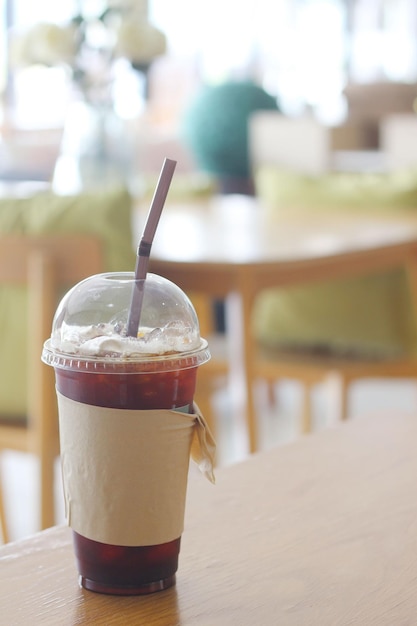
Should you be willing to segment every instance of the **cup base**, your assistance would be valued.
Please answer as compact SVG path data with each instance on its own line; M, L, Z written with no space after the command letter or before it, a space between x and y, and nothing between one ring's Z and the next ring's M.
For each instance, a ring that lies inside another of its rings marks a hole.
M176 576L175 574L167 578L136 586L117 586L94 581L82 576L79 576L79 583L81 587L93 592L111 595L146 595L167 589L175 585L176 581Z

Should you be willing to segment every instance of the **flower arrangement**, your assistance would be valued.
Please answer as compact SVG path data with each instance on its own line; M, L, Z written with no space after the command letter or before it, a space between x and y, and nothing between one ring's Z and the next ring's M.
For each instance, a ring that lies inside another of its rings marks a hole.
M110 0L102 3L101 9L94 13L86 13L81 7L86 3L80 3L80 11L66 24L48 23L38 23L23 33L14 33L11 39L11 58L15 66L25 66L39 64L47 66L62 66L66 69L86 101L97 104L110 96L109 91L114 80L116 63L124 60L129 62L132 68L145 73L154 59L166 52L166 36L148 21L147 12L147 2L142 0Z

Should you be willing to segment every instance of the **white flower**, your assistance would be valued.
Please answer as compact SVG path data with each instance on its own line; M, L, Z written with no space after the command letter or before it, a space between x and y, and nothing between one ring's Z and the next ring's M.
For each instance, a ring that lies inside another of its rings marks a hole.
M117 68L116 60L121 56L128 61L135 70L143 70L143 66L149 66L154 59L166 52L166 36L147 20L147 2L143 0L109 0L101 3L97 13L87 13L83 10L64 25L52 23L38 23L24 33L12 35L10 42L11 61L15 66L39 64L49 66L66 66L71 68L71 74L74 84L86 100L99 102L109 97Z
M40 64L51 66L67 63L71 64L76 59L77 51L76 32L72 26L62 26L52 23L42 23L37 24L25 33L18 35L12 39L11 46L11 51L13 62L17 65L25 65Z
M144 21L137 21L125 19L120 22L117 32L117 37L115 49L115 55L125 57L134 64L146 64L152 61L156 57L166 53L166 37L161 31L149 23Z
M134 11L146 17L148 13L148 0L108 0L107 5L109 8L113 8L125 10Z

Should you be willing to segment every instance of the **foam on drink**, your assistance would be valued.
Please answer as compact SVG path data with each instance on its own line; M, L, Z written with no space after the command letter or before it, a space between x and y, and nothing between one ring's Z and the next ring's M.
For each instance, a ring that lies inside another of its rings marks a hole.
M180 353L199 348L201 344L200 338L194 327L186 326L180 322L171 322L162 328L140 328L137 338L124 336L124 328L119 324L103 324L87 327L62 325L59 337L53 337L51 344L55 349L67 354L75 354L87 356L122 358L136 358L142 356L161 355L165 354Z

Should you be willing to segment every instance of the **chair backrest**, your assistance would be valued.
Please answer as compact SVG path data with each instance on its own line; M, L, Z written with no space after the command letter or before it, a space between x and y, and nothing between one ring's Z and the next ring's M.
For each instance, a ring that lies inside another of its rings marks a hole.
M250 116L249 123L249 154L253 171L264 165L273 165L281 169L309 174L318 174L328 171L331 160L331 147L332 139L330 129L310 117L289 118L282 114L274 111L257 111Z
M26 285L28 290L28 321L29 325L27 361L28 367L28 416L29 426L42 424L41 429L46 427L43 422L47 417L52 420L56 412L55 406L54 374L51 368L43 365L40 361L43 344L50 334L53 318L59 298L64 291L86 277L103 271L102 247L98 238L90 235L64 234L36 236L16 235L0 235L0 285Z
M414 114L396 114L394 115L389 115L381 119L380 126L380 145L384 155L386 166L389 170L393 170L405 168L417 167L417 116Z

